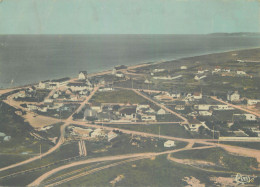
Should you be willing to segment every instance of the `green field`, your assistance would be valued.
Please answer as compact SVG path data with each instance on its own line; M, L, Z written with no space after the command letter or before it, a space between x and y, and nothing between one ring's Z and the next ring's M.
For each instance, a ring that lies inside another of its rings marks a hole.
M33 127L31 127L29 123L25 122L23 118L22 117L15 114L16 109L8 105L3 102L0 102L0 132L4 133L8 136L12 136L10 141L4 141L1 137L0 142L0 152L2 153L6 153L19 154L23 152L34 153L38 153L39 151L40 143L42 146L42 150L44 151L49 150L50 146L49 142L45 141L40 141L33 138L29 133L34 131Z
M138 137L134 136L134 137L131 136L126 134L122 134L115 138L109 142L105 141L103 142L101 141L97 142L89 141L85 141L88 153L88 158L91 157L96 157L107 156L118 155L135 153L154 152L160 152L169 150L182 148L187 145L187 143L178 141L175 142L176 146L172 148L164 148L163 144L167 140L163 139L153 138L154 139L148 138ZM133 143L137 143L134 146Z
M71 160L63 160L78 156L79 149L78 148L78 143L76 142L69 142L71 143L66 143L59 148L58 150L51 154L38 160L34 161L29 164L23 165L0 173L0 177L5 176L9 174L34 168L36 168L50 164L51 164L49 167L43 168L23 174L20 174L14 177L10 178L8 178L0 179L0 187L1 185L8 186L23 186L27 185L35 179L44 173L59 166L70 163L71 161L75 161L76 158Z
M114 90L116 91L106 92L98 92L92 97L91 102L100 103L123 103L128 104L126 103L135 104L143 104L148 103L148 101L142 97L138 95L134 92L130 90Z
M159 125L155 124L104 124L104 126L106 126L124 129L136 131L151 133L155 134L159 134L159 126L160 128L160 134L163 135L179 137L186 138L192 138L193 136L190 132L186 131L184 127L179 125L180 124L163 124Z
M167 160L165 156L158 156L155 160L149 159L145 159L137 161L127 163L106 169L93 174L82 177L61 185L64 186L112 186L109 182L116 178L116 177L120 175L124 175L124 178L120 182L116 183L116 186L162 186L166 187L171 186L184 186L188 184L181 180L185 177L190 177L192 176L200 180L202 184L206 184L206 186L213 186L214 182L210 181L209 177L214 176L226 176L230 177L230 175L222 174L215 174L203 171L201 171L191 167L175 163ZM135 167L132 166L135 165Z
M257 168L258 166L257 160L254 158L231 155L226 151L221 148L216 148L205 149L199 150L190 150L184 151L177 153L172 154L172 156L177 158L184 159L191 159L207 161L215 163L219 166L223 167L228 170L234 172L253 172L252 167Z

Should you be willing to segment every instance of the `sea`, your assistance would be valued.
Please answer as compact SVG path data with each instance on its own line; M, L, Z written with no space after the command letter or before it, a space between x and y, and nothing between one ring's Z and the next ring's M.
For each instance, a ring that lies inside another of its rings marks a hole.
M260 47L260 36L253 36L213 35L0 35L0 88L4 88L15 87L40 82L38 81L67 77L76 77L79 71L85 71L92 73L110 69L118 65L133 65L143 63L174 60L181 58L234 50Z

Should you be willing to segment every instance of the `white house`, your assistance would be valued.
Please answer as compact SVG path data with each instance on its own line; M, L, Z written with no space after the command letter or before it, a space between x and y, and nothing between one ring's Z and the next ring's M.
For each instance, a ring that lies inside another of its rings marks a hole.
M80 71L78 77L79 80L83 80L87 79L87 71Z
M260 103L260 100L258 100L248 99L247 102L248 105L254 105L258 103Z
M27 108L31 111L33 110L37 110L38 108L38 106L30 104L27 104Z
M169 141L164 142L164 147L170 148L168 147L174 147L175 146L175 142L171 140L167 140Z
M202 116L212 116L212 112L208 111L199 111L199 115Z
M201 68L199 68L197 74L203 74L205 71Z
M155 122L156 120L156 116L154 115L142 114L141 116L141 120L145 122Z
M152 83L153 82L147 79L145 79L144 83L149 84L150 84Z
M94 105L90 107L92 108L90 109L94 110L99 113L100 112L102 112L102 106L100 105Z
M230 101L239 101L240 100L240 96L238 92L239 91L234 91L236 92L228 92L227 96L227 100Z
M124 74L122 73L116 73L115 76L119 78L124 78Z
M193 78L198 81L199 80L201 80L207 77L206 75L200 76L197 75Z
M225 67L223 70L225 72L231 73L229 72L231 72L230 68Z
M166 70L164 69L154 69L153 72L155 73L160 72L164 72Z
M220 72L221 71L221 67L217 66L216 66L214 70L214 72Z
M228 106L230 105L216 105L212 108L215 110L232 110L235 108Z
M157 111L157 115L165 115L166 113L166 111L165 110L161 108L161 109Z
M251 121L255 121L257 118L255 115L251 114L244 114L244 115L246 118L246 120Z
M68 87L69 88L74 92L77 91L89 90L91 88L89 86L84 83L70 83L67 85Z
M141 110L150 108L150 105L140 104L138 104L136 110L136 111L140 111Z
M49 87L49 81L47 80L48 81L43 81L39 82L38 88L41 89L48 89Z
M239 75L246 75L246 72L245 72L241 70L237 70L236 74L237 73Z
M52 104L53 103L53 99L44 99L44 103L47 104Z
M180 98L181 96L181 94L176 92L175 92L171 94L171 97L176 98Z
M199 99L197 100L202 99L202 93L200 92L196 92L193 94L194 98L195 99Z
M100 92L104 92L113 91L115 89L111 87L104 87L99 89Z
M187 68L187 66L181 66L180 69L182 70L186 70Z
M199 110L203 110L208 111L212 105L202 104L198 105L194 105L194 109Z

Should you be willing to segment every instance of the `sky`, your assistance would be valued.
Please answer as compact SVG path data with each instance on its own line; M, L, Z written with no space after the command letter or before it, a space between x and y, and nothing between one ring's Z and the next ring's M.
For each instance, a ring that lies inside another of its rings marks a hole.
M0 0L0 34L203 34L221 32L260 32L260 1L256 0Z

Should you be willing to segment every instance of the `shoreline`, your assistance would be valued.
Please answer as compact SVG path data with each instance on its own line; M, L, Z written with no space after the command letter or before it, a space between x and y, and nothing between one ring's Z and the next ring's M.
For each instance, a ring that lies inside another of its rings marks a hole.
M222 54L226 53L242 51L249 50L260 49L260 46L256 47L244 48L240 49L228 50L221 52L205 53L193 56L187 56L174 59L172 59L161 61L160 60L155 62L143 62L135 64L130 65L126 65L127 67L127 69L134 69L139 68L135 66L149 66L166 63L168 62L172 62L180 60L186 60L191 58L195 58L205 56L211 55ZM31 83L23 85L11 87L4 88L0 88L0 91L11 90L20 89L26 87L34 86L38 84L38 82L36 83ZM89 76L98 76L94 74L103 74L101 75L108 73L112 71L111 69L106 69L96 72L90 73ZM70 77L69 76L70 80L78 78L76 77Z

